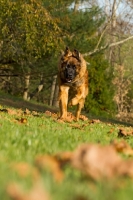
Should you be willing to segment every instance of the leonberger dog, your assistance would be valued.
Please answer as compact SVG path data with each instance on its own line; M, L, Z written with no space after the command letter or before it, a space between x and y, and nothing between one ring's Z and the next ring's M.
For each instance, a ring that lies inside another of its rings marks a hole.
M75 50L71 52L69 48L67 46L65 50L62 54L59 62L58 71L59 94L59 100L60 114L59 118L65 120L67 117L67 107L77 105L76 114L75 113L76 120L79 120L81 109L84 107L85 99L88 93L88 73L87 69L86 62L83 57L79 52L78 50Z

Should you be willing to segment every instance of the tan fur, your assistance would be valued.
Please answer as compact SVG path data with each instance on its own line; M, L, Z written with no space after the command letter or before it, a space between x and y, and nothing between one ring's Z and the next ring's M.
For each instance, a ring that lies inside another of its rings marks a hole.
M77 105L76 115L76 120L78 120L81 112L81 110L84 106L85 99L88 93L88 73L86 63L84 59L81 54L77 51L75 49L72 53L67 47L65 51L61 56L58 68L58 73L59 93L59 98L60 114L60 118L62 119L66 119L67 117L67 108L68 104L70 106ZM76 66L76 75L72 82L68 83L66 82L64 77L64 73L66 62Z

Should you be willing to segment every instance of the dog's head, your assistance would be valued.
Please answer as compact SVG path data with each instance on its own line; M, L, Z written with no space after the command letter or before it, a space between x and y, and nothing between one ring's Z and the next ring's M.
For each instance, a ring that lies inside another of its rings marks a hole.
M75 78L79 72L81 63L80 57L80 53L76 50L75 50L72 52L70 51L68 47L66 47L65 51L62 56L61 59L61 78L62 78L64 82L69 83L71 83Z

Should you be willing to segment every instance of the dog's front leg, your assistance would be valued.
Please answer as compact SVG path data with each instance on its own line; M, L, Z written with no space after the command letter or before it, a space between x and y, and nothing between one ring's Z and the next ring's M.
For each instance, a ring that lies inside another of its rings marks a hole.
M85 99L83 97L79 102L77 106L76 112L75 117L76 115L76 121L78 121L80 116L81 111L84 106Z
M83 87L78 87L77 92L77 93L74 98L71 99L69 103L69 106L72 106L77 105L82 98L84 99L85 93L85 88Z
M60 86L59 91L59 99L60 113L60 117L61 119L65 119L67 116L67 109L68 99L68 95L69 87L67 86Z

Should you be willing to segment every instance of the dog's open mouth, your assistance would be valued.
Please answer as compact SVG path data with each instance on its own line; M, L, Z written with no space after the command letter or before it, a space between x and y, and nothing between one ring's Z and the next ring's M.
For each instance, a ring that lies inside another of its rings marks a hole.
M67 77L66 81L69 83L72 82L72 79L68 79Z

